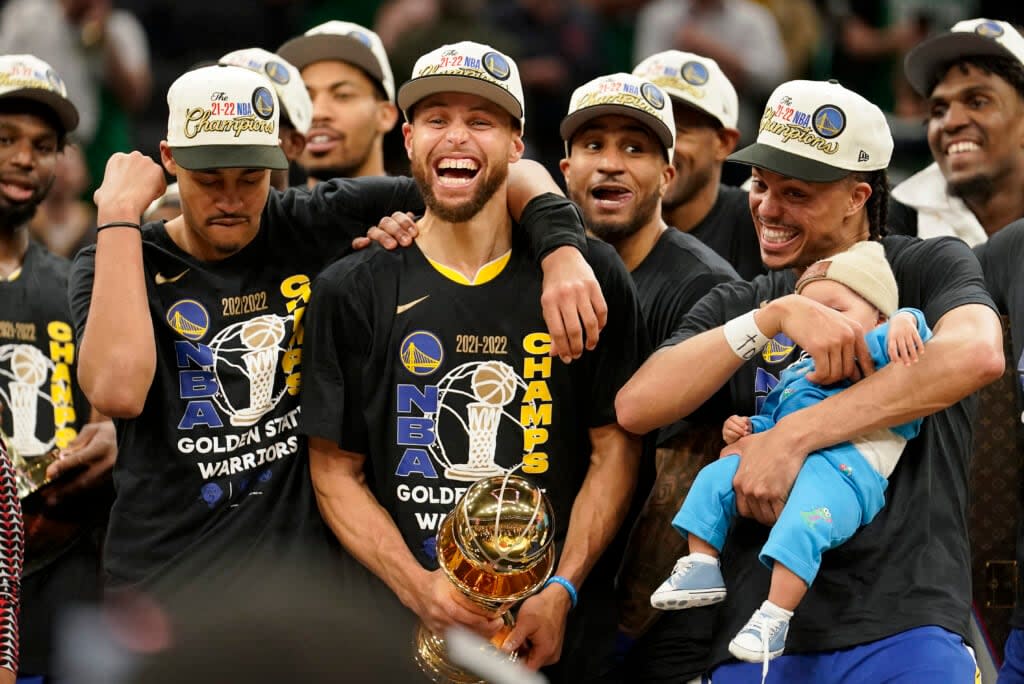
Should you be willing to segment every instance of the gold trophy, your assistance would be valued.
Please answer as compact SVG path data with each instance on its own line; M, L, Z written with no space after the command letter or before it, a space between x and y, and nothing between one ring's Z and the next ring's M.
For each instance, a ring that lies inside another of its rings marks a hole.
M506 609L535 592L549 577L554 567L553 514L550 503L541 489L524 478L512 475L498 475L481 479L471 485L440 526L436 546L439 566L459 591L479 605L494 611L503 611L505 627L490 641L497 651L514 624L513 616ZM416 662L431 681L443 684L466 684L483 682L480 678L449 662L444 639L420 623L417 636ZM519 652L504 656L513 661L518 660Z
M37 456L26 457L21 454L11 439L0 428L0 438L7 447L7 454L15 472L19 499L24 499L50 482L46 475L48 466L59 459L60 449L55 447L44 453Z

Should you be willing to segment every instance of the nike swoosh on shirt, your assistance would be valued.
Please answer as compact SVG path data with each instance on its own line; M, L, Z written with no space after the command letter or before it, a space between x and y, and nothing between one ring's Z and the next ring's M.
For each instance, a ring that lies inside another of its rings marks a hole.
M159 285L170 283L173 283L179 280L188 273L190 269L184 269L186 270L177 275L172 277L165 277L159 272L156 274L154 279L156 284Z
M396 308L396 315L400 314L412 308L418 304L429 298L429 294L418 299L403 305L398 305Z

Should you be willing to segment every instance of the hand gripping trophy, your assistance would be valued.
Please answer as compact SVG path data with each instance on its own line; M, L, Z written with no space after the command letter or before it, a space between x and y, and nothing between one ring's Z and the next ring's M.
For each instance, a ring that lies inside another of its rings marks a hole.
M471 485L440 526L436 546L439 565L458 590L478 604L494 611L501 611L526 598L542 586L553 570L555 553L552 541L554 523L551 505L543 491L523 477L508 474L484 478ZM449 661L444 638L431 632L421 622L417 636L416 662L432 682L462 684L482 682L480 678L463 670ZM507 626L491 642L500 644L515 622L507 609L503 614ZM519 652L507 655L510 660L518 660Z

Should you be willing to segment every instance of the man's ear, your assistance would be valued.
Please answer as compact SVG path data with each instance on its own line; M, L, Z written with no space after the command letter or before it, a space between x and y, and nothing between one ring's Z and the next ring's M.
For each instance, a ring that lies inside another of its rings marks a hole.
M378 102L377 113L377 129L380 134L384 135L391 131L394 127L398 118L398 111L396 106L389 101Z
M738 143L740 136L739 129L723 127L716 130L716 135L717 145L715 159L720 162L724 162L729 155L734 151Z
M171 175L177 177L177 166L172 154L171 150L166 140L162 140L159 145L161 162L166 172Z
M296 161L302 153L306 144L306 140L305 136L295 129L284 129L282 132L281 145L286 157L290 161Z
M412 157L412 130L413 132L412 124L408 123L403 123L402 128L405 149L407 153L407 156L411 161Z

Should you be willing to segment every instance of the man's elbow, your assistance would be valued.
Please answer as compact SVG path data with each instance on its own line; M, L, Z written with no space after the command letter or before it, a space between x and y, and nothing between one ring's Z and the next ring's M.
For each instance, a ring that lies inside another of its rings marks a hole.
M642 435L659 426L652 424L651 417L644 409L649 406L649 402L645 402L641 394L632 383L628 383L618 391L615 400L616 419L619 425L626 431L635 435Z
M144 386L136 380L145 375L126 375L111 372L92 374L85 372L80 368L79 377L80 386L94 409L105 416L112 418L129 419L138 417L144 409L148 393L149 382ZM152 371L148 377L152 378Z
M973 369L976 376L977 388L979 389L999 379L1005 371L1006 361L1002 346L1001 339L981 345L971 357Z

